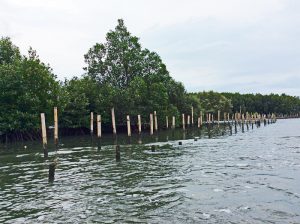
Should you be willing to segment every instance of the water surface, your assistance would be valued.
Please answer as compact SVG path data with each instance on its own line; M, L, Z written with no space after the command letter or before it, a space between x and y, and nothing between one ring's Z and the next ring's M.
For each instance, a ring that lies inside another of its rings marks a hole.
M103 137L101 149L97 149L97 142L88 136L65 137L61 139L60 149L56 153L50 139L49 160L44 160L40 142L28 142L1 146L0 153L0 223L160 223L300 223L300 119L278 120L278 123L247 130L243 134L239 126L238 132L231 135L228 128L214 129L208 134L207 130L189 129L185 134L179 128L175 131L163 131L151 137L146 133L140 137L135 135L130 139L123 135L119 135L117 140L113 140L110 135ZM54 183L48 184L48 164L55 159L58 163ZM114 144L121 144L121 162L116 162ZM150 145L156 145L156 152L151 151ZM200 137L197 142L194 137ZM180 140L183 144L179 145Z

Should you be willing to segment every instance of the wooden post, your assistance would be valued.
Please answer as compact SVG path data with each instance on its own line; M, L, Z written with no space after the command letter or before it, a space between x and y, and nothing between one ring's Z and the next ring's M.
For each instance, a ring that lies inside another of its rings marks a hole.
M172 119L172 127L174 130L175 126L175 116L173 116Z
M158 126L157 117L156 111L154 111L154 127L156 132L158 130Z
M166 128L167 130L169 126L168 117L169 116L166 116Z
M202 127L203 123L203 116L200 116L200 127Z
M45 114L43 113L41 113L41 119L42 135L43 148L44 152L44 158L48 158L47 142L47 134L46 129Z
M54 107L54 141L57 149L58 145L58 118L57 107Z
M218 121L218 126L220 122L220 110L218 110L218 119L217 117Z
M97 115L97 137L100 138L101 138L102 134L101 123L102 122L101 119L101 115Z
M190 123L190 115L188 115L187 120L187 124L189 127Z
M131 135L131 128L130 121L130 117L131 116L127 115L127 130L129 138Z
M198 128L202 127L201 126L201 117L198 117Z
M97 145L98 143L98 149L101 149L101 138L102 134L101 121L102 123L101 119L101 115L97 115L96 120L97 118L97 136L98 140Z
M203 113L204 112L200 111L200 126L202 126L203 122Z
M141 115L138 115L138 131L140 135L141 133Z
M151 147L151 151L154 152L155 152L155 145L152 145Z
M55 162L51 162L53 163L49 164L49 169L48 182L50 183L54 182L55 176L55 172L56 164Z
M116 160L118 163L121 159L120 152L120 145L116 145Z
M93 112L91 112L90 115L90 134L93 135L93 131L94 119Z
M114 108L112 108L111 111L112 118L112 122L113 134L116 135L117 134L116 130L115 115Z
M182 125L184 131L185 129L185 114L182 114Z
M151 112L150 117L150 135L153 135L153 115Z
M191 108L191 124L194 125L194 114L193 105Z

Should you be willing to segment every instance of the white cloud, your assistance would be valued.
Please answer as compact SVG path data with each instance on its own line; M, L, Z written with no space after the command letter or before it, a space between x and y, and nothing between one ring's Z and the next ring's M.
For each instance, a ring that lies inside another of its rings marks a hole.
M193 91L205 89L213 89L223 91L246 91L255 92L260 91L271 92L286 91L287 93L300 95L300 90L291 86L291 76L300 84L299 76L300 66L300 47L298 43L300 36L299 25L300 27L299 1L287 0L229 0L225 1L219 0L202 1L198 0L175 1L167 0L162 1L154 0L112 0L108 1L90 0L85 1L81 0L0 0L0 25L1 35L11 36L16 45L20 46L22 52L25 53L30 45L37 50L42 60L51 65L59 78L83 74L83 54L96 42L103 42L107 31L114 28L118 18L124 18L127 26L132 33L141 38L142 46L158 52L166 63L173 77L184 82L188 90Z

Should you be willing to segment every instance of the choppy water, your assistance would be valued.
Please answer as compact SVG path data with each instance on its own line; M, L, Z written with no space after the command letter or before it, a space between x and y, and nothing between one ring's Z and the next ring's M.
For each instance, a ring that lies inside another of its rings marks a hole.
M52 161L56 157L58 161L54 184L48 184L48 168L49 160L44 161L40 142L27 143L27 150L21 145L10 145L8 149L2 149L0 156L0 223L168 223L300 223L300 120L293 119L289 120L280 120L274 124L243 132L239 128L237 134L230 135L228 130L214 130L209 139L206 130L190 130L184 135L180 129L174 133L165 131L150 138L147 134L140 139L135 136L130 140L120 135L117 142L121 145L121 162L115 162L115 151L112 140L109 135L102 140L103 147L99 150L89 137L64 138L57 154L53 151L49 154ZM158 145L155 153L149 149L152 144ZM194 141L193 136L200 136L199 141ZM178 145L178 139L184 139L182 145Z

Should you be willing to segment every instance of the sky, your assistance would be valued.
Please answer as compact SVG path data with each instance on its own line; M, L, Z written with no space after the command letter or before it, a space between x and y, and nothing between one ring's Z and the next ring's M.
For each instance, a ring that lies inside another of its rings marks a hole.
M104 43L106 33L117 25L117 19L122 18L129 31L140 39L142 47L158 53L166 65L172 77L183 83L189 92L205 91L212 90L222 92L260 93L266 94L273 93L285 93L300 97L300 1L295 0L181 0L64 0L0 0L0 36L9 36L25 55L30 46L37 51L42 61L50 64L54 72L60 80L83 74L84 61L83 56L95 43Z

